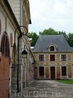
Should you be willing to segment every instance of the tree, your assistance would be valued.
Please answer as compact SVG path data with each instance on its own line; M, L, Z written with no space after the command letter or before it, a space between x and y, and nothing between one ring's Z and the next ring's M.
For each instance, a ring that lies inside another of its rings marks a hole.
M39 32L39 35L58 35L63 34L65 38L71 47L73 47L73 33L66 34L66 32L64 31L57 31L51 28L47 28L49 29L45 29L41 32ZM29 33L29 37L33 39L32 40L31 46L34 46L39 36L34 32L30 32L32 33Z
M32 32L28 34L30 39L31 37L32 39L31 46L34 46L39 36L34 32Z
M68 35L67 37L66 32L62 31L57 32L60 34L63 34L66 40L68 41Z
M44 29L43 32L39 32L40 35L57 35L58 33L58 32L51 28L47 28L49 29Z
M68 39L67 40L70 46L73 47L73 33L69 33L68 35Z

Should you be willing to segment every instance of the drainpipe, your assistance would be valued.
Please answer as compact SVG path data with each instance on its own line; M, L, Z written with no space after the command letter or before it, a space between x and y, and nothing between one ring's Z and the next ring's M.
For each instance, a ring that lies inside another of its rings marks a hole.
M21 24L22 20L21 21L22 17L21 18L22 14L22 0L20 0L20 25L23 25Z
M21 41L19 41L21 37L21 34L18 38L18 59L17 72L17 92L20 92L21 91L20 87L21 89L19 82L20 84L20 77L21 73L20 62L20 57L19 53L20 55L19 51L20 49L19 50L20 46L19 42ZM22 16L21 18L22 12L22 0L20 0L20 24L21 26L21 22Z
M20 51L20 42L19 44L20 40L19 42L20 39L23 35L28 36L27 34L28 30L25 26L19 25L21 26L19 26L15 29L14 36L14 46L12 47L15 47L16 36L16 32L19 28L20 33L21 32L19 37L18 38L18 58L16 59L18 59L17 72L17 92L20 92L21 91L20 87L20 83L19 85L20 81L20 77L21 73L20 75L21 70L20 65L20 57L19 53L20 55L19 49ZM22 27L25 28L27 30L26 34L22 33L20 28ZM15 58L14 57L14 59L15 59ZM14 63L15 65L15 62Z
M19 59L20 61L19 53L19 49L20 51L19 46L19 41L21 37L20 35L18 38L18 59L17 72L17 92L20 92L20 86L19 82L20 78L19 79L20 75L20 64Z

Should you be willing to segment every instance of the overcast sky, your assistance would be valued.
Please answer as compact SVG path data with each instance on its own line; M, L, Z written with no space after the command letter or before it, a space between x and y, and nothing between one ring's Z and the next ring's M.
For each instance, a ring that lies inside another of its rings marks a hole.
M37 33L38 35L39 33L39 31L44 31L42 30L47 29L51 27L52 28L56 30L57 31L65 31L67 33L71 32L72 34L73 32L73 0L29 0L30 2L30 7L31 19L32 23L33 24L29 25L29 32L33 32L32 31Z

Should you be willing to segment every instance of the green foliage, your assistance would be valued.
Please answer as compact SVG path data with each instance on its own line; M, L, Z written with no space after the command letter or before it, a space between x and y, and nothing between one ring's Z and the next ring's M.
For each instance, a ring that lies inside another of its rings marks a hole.
M39 35L58 35L63 34L65 38L71 47L73 47L73 33L66 34L66 32L62 31L57 31L51 28L47 28L49 29L45 29L41 32L39 32ZM33 39L32 40L31 46L34 46L39 36L35 33L37 32L31 32L30 34L29 32L29 37Z
M34 46L39 36L34 32L32 32L28 34L30 39L31 37L32 39L31 46Z
M66 40L68 40L68 35L67 37L66 32L60 31L57 33L62 34L63 34Z
M68 35L68 39L67 40L70 46L73 47L73 33L69 33Z
M57 80L58 82L66 84L73 84L73 80Z
M58 33L58 32L51 28L43 30L43 32L39 32L40 35L57 35Z

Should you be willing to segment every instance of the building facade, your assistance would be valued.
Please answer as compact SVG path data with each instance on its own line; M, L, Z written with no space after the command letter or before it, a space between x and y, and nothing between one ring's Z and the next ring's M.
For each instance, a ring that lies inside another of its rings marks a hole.
M72 49L68 44L63 35L43 35L39 37L36 43L34 48L34 52L32 53L34 53L35 61L34 74L34 78L37 79L69 79L73 78L73 51Z
M13 93L16 93L22 91L26 84L32 81L33 79L33 66L32 64L34 61L33 55L30 49L30 43L28 39L28 24L31 24L30 13L29 5L29 1L27 0L0 0L0 97L3 98L9 98L10 94L12 97ZM27 72L31 73L31 75L27 73ZM24 53L22 56L23 51ZM26 51L27 55L25 53Z
M31 61L30 58L32 54L33 53L29 51L30 49L29 50L30 46L30 41L28 40L28 36L25 36L28 35L28 28L29 30L28 25L31 24L30 9L30 7L29 0L15 0L11 1L13 0L8 0L10 4L15 15L20 27L22 32L24 32L25 35L23 36L20 40L19 38L20 42L19 45L20 43L20 51L19 55L20 59L19 59L20 69L19 67L20 72L21 72L19 76L19 80L22 80L20 81L21 85L20 83L21 87L20 86L21 90L23 89L24 85L25 85L30 82L27 80L31 80L28 78L33 78L30 76L26 74L30 73L28 71L30 70L30 66L32 66L31 69L32 71L33 67L32 69L33 65L31 65L33 61L33 58ZM22 57L20 53L25 50L24 49L24 47L27 52L27 58L23 58ZM22 65L21 62L21 60L22 61ZM22 58L22 60L21 59Z
M11 76L12 68L14 67L15 59L17 59L17 54L16 50L17 52L18 42L17 44L18 38L21 34L20 30L19 30L16 32L15 33L15 29L16 29L18 25L19 27L19 25L11 8L7 0L0 0L0 97L3 98L8 98L10 94L11 90ZM15 36L14 38L15 34L16 33L16 39ZM15 40L15 45L14 43Z

